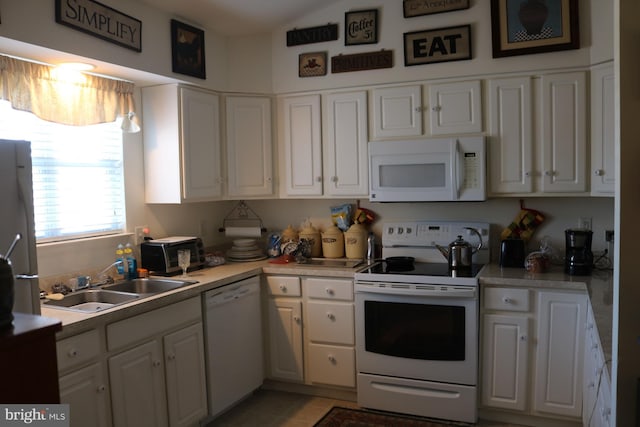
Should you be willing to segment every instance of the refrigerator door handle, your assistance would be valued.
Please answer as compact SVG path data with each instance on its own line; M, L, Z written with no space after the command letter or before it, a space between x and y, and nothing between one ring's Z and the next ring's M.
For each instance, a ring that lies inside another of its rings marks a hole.
M37 274L33 275L29 274L19 274L15 275L15 277L16 280L30 280L37 279L39 278Z

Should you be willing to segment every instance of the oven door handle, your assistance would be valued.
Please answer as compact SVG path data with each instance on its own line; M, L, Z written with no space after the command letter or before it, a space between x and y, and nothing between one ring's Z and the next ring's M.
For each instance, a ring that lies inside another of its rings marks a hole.
M409 288L405 289L398 287L375 287L368 285L360 285L356 284L356 293L371 294L411 295L412 296L423 296L439 298L476 298L477 295L476 288L472 287L465 287L442 285L433 285L434 289L428 289L422 288L418 289L414 288Z

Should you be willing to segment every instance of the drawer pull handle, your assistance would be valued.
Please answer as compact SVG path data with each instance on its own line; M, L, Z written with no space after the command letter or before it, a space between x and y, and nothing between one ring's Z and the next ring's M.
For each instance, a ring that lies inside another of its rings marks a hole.
M287 292L287 288L284 284L280 284L279 287L279 289L283 292Z
M335 293L335 291L331 288L326 288L326 293L329 295L334 295Z
M328 314L327 312L327 315L328 319L333 320L331 321L335 320L335 316L334 314L329 312Z
M520 340L524 342L525 340L526 342L528 337L526 335L522 335L521 337L520 335Z
M68 352L68 356L74 358L72 357L76 357L78 354L77 350L72 348Z
M511 298L507 297L503 297L503 302L506 304L512 304L513 302L513 300Z
M97 387L97 391L98 393L102 393L105 392L106 388L106 386L102 384Z
M336 358L332 355L328 355L328 360L333 364L337 363L336 362Z

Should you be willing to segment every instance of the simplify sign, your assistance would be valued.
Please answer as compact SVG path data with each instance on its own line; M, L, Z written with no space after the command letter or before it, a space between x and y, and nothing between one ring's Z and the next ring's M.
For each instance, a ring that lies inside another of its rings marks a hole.
M56 22L90 34L108 41L139 52L141 51L141 21L131 17L93 0L56 0Z

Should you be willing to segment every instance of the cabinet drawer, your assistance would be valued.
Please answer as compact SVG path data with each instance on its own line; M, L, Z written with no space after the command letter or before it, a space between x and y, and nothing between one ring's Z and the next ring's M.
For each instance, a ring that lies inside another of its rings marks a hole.
M57 342L56 348L58 364L58 370L63 371L69 368L75 367L96 357L100 354L100 336L98 330L92 330L87 332L64 339Z
M301 296L301 290L300 281L299 277L289 276L267 276L267 282L269 290L269 294L275 296Z
M484 288L484 309L507 311L515 311L526 312L530 310L530 293L528 289L487 288Z
M307 311L307 322L310 340L318 342L327 342L341 344L354 345L354 309L353 304L343 303L308 302L306 307Z
M316 298L332 300L336 300L353 301L354 296L353 289L353 280L342 280L318 278L305 278L303 281L305 291L309 298Z
M355 352L353 347L344 347L328 345L309 344L309 380L313 383L320 383L339 386L350 387L355 387Z

